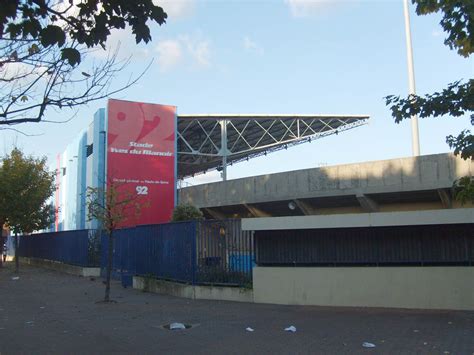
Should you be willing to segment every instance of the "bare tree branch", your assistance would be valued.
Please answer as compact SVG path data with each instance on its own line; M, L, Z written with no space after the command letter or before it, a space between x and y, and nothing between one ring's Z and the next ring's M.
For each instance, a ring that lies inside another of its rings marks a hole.
M6 130L13 131L27 137L35 137L44 135L44 133L36 134L32 134L26 133L18 129L11 127L0 127L0 131L2 130Z
M148 42L152 39L147 21L161 25L165 23L167 16L161 7L154 4L152 0L134 0L132 5L122 1L110 1L94 0L79 2L56 0L33 0L29 1L13 0L10 12L0 13L0 126L13 125L28 122L40 122L45 120L49 108L60 109L67 108L71 109L116 94L135 84L146 72L151 62L138 75L132 76L124 85L116 85L114 78L131 64L130 56L127 60L118 60L117 51L111 52L103 61L95 60L91 52L99 46L104 48L112 29L123 29L130 26L137 42Z

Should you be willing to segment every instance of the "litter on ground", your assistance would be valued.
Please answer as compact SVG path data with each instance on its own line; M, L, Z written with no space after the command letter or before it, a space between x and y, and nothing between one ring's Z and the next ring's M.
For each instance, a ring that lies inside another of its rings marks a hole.
M185 325L182 323L174 322L176 323L171 323L170 326L170 330L181 330L186 329Z
M369 342L365 342L361 345L365 348L374 348L377 346L374 344Z

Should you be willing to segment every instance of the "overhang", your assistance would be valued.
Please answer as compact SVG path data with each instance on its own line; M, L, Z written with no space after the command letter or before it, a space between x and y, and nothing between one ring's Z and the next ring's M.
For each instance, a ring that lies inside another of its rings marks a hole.
M303 143L329 135L334 134L366 124L369 120L369 115L329 115L307 114L191 114L187 115L178 115L177 147L178 153L178 178L188 177L214 169L222 170L227 165L246 160Z

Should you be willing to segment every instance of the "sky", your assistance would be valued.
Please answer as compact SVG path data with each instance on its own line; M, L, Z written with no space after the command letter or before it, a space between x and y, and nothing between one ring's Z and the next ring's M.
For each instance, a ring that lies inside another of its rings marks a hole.
M120 57L132 56L130 65L114 79L115 87L125 83L131 75L138 75L151 61L151 66L138 83L112 98L178 106L178 114L219 113L370 114L369 124L361 127L228 167L228 179L322 166L405 157L412 155L410 121L395 124L383 97L392 94L407 96L408 82L402 0L271 0L249 1L160 0L160 5L169 13L166 25L152 27L152 43L136 46L129 31L114 32L108 43L108 48L114 48L120 42ZM474 59L462 58L443 44L445 36L439 24L440 15L417 16L411 5L411 25L417 94L424 94L440 90L453 81L472 78L474 73ZM55 158L90 122L96 110L107 105L105 99L80 108L75 117L69 121L72 111L47 112L47 120L63 122L18 125L14 127L31 136L7 130L0 130L0 153L5 154L14 146L22 148L27 154L46 156L53 166ZM470 127L469 116L458 118L421 119L419 124L421 155L449 152L445 137ZM214 171L186 181L191 184L220 180L219 173ZM107 55L100 49L90 55L89 61L101 61Z

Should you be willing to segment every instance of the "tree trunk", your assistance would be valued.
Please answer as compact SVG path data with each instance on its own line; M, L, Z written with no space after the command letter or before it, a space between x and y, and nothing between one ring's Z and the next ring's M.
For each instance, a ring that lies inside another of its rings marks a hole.
M15 251L15 256L14 254L15 262L15 273L18 273L19 271L19 262L18 247L19 243L18 242L18 236L16 232L15 233L14 237Z
M1 252L0 259L0 268L4 267L3 266L3 257L4 249L4 245L6 242L6 238L5 238L0 235L0 248Z
M112 231L108 233L108 249L107 260L106 281L106 285L104 301L109 303L110 299L110 284L112 267L113 255L113 236Z

